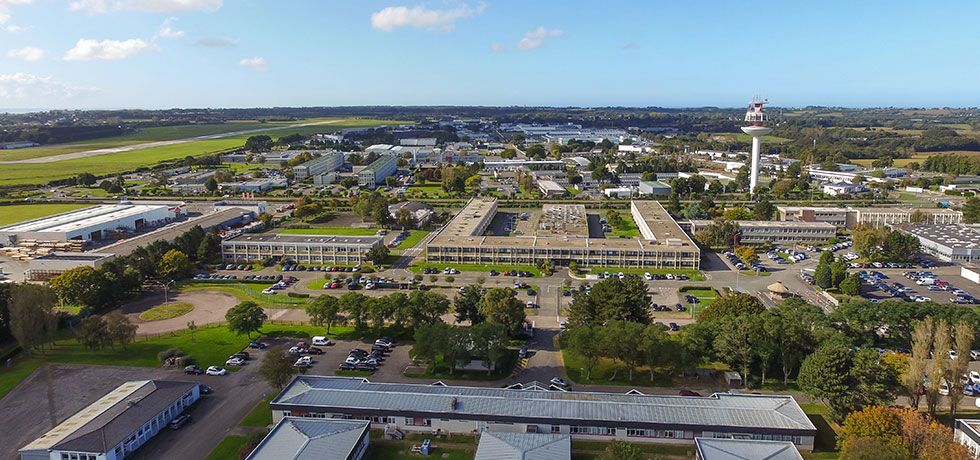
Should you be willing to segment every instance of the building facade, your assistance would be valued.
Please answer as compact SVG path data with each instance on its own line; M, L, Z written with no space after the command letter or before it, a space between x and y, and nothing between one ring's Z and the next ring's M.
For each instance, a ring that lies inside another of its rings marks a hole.
M537 433L568 435L573 439L692 444L696 437L730 437L791 442L801 449L812 450L816 428L791 396L717 393L708 397L698 397L527 390L516 389L370 382L366 379L322 376L297 376L270 404L275 421L288 417L369 420L374 427L403 432L469 434L486 432Z
M954 440L965 446L975 458L980 458L980 420L974 419L956 419L954 427Z
M894 226L895 229L916 236L920 243L920 251L944 262L963 264L974 264L980 262L980 229L973 227L962 225L903 224Z
M111 204L96 206L26 221L8 226L0 227L0 246L15 244L19 240L31 239L40 241L101 240L108 233L114 230L139 230L168 223L176 219L179 207L162 205Z
M337 152L330 152L294 167L292 169L296 181L301 181L311 177L335 171L343 166L344 162L344 154Z
M823 222L765 221L738 221L739 233L739 242L743 244L764 244L768 243L779 244L811 244L822 243L836 236L837 228L834 224ZM691 220L690 225L690 230L693 235L714 222L709 220Z
M371 187L384 182L386 178L394 174L397 169L397 157L393 155L385 155L383 154L373 162L365 168L358 172L358 181L360 186L366 186Z
M382 244L383 239L379 236L349 236L270 234L243 234L222 240L222 259L239 263L260 261L267 258L283 260L292 260L300 263L317 264L353 264L367 262L367 253L373 248Z

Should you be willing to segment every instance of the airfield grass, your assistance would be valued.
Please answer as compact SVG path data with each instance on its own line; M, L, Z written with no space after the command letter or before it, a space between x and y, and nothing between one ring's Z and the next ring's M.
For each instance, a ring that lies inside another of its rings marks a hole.
M91 205L79 204L68 204L61 203L57 204L20 204L16 205L0 206L0 225L5 225L52 215L70 211L86 207Z
M83 172L87 172L101 176L131 171L141 167L147 167L163 161L182 159L188 156L198 156L241 147L249 136L263 134L277 137L293 134L308 134L330 132L346 128L406 123L402 121L367 119L338 119L336 123L267 131L216 139L197 140L181 144L153 147L125 152L39 164L7 164L0 166L0 187L47 183L51 181L68 178ZM109 148L159 140L171 140L202 135L200 126L173 127L173 129L188 128L188 134L177 134L173 132L143 134L140 139L124 140L117 138L102 140ZM45 148L47 153L19 152L15 155L47 156L107 147L93 144L82 146L78 144L57 145ZM241 131L241 125L236 124L230 129L225 124L223 132ZM259 129L263 126L276 129L277 125L251 124L250 129ZM3 156L0 160L14 160L23 158ZM295 124L317 121L303 120L290 123Z

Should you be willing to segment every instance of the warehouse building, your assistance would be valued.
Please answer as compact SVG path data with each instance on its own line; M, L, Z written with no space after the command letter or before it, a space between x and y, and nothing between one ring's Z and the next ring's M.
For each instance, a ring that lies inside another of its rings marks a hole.
M586 392L538 391L534 385L527 389L516 389L370 382L366 379L325 376L298 376L270 403L275 422L287 417L347 418L371 421L375 428L404 432L467 434L486 432L543 433L570 435L572 439L691 444L696 437L736 437L748 439L788 441L805 450L812 450L816 428L791 396L717 393L707 397L696 397Z
M367 261L366 255L372 248L383 244L383 238L379 236L349 236L270 234L241 234L222 241L222 259L239 263L260 261L267 258L283 260L292 260L300 263L319 264L343 264L362 263Z
M736 221L739 228L739 242L743 244L763 244L767 243L780 244L810 244L823 243L836 236L837 229L835 225L825 222L771 221ZM692 236L714 222L710 220L692 220L689 225Z
M973 227L962 225L903 224L892 227L900 231L916 236L920 243L920 251L930 255L941 261L960 264L980 262L980 229Z
M571 456L571 437L565 434L498 432L484 431L481 435L474 460L569 460Z
M801 454L793 443L785 441L772 441L745 439L719 438L708 438L700 437L695 439L696 453L696 460L804 460Z
M25 274L25 278L30 281L43 281L69 270L80 267L90 267L98 270L106 263L115 259L115 255L110 253L82 252L53 252L42 256L33 258L28 261L28 268Z
M156 380L143 380L126 382L72 416L42 436L19 450L21 460L119 460L124 459L144 444L200 398L200 385L195 382Z
M546 180L542 179L537 181L538 187L542 194L546 197L559 197L564 196L567 192L564 187L563 187L553 180Z
M363 169L358 172L358 177L359 185L363 187L371 187L384 182L386 178L394 174L397 169L397 157L393 155L381 155L380 157Z
M426 257L429 262L518 265L535 265L545 260L557 266L566 266L573 261L584 267L634 267L698 269L700 265L700 250L669 215L657 201L631 201L631 214L642 236L635 238L590 238L585 208L580 205L550 205L545 208L533 234L518 236L484 236L497 211L497 200L490 198L474 198L427 244Z
M672 190L670 185L660 181L640 181L638 187L638 191L640 195L644 195L656 197L668 197Z
M0 246L16 244L20 240L29 239L41 241L100 240L111 231L122 229L134 231L165 224L174 220L177 216L178 207L163 205L105 204L86 208L0 227Z
M362 420L336 420L290 417L283 417L245 460L361 460L367 450L370 440L369 431L370 423Z
M337 152L330 152L301 164L293 167L292 170L296 181L302 181L308 178L336 171L344 165L344 154Z

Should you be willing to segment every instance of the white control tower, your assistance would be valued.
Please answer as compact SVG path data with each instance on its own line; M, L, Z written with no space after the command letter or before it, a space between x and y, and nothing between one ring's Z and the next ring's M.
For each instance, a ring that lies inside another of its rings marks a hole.
M741 127L742 131L752 137L751 169L750 172L750 193L754 193L758 182L761 142L761 137L770 133L773 129L767 126L769 120L767 115L763 112L763 106L768 100L753 99L746 113L745 121L751 125Z

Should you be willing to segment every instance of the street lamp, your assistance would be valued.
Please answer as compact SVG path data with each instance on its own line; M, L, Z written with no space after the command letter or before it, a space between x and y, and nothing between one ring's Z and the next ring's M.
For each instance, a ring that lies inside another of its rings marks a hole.
M169 303L169 299L168 295L169 287L176 282L172 279L166 282L158 280L149 280L145 281L146 284L150 284L156 286L163 287L165 299L164 304Z

